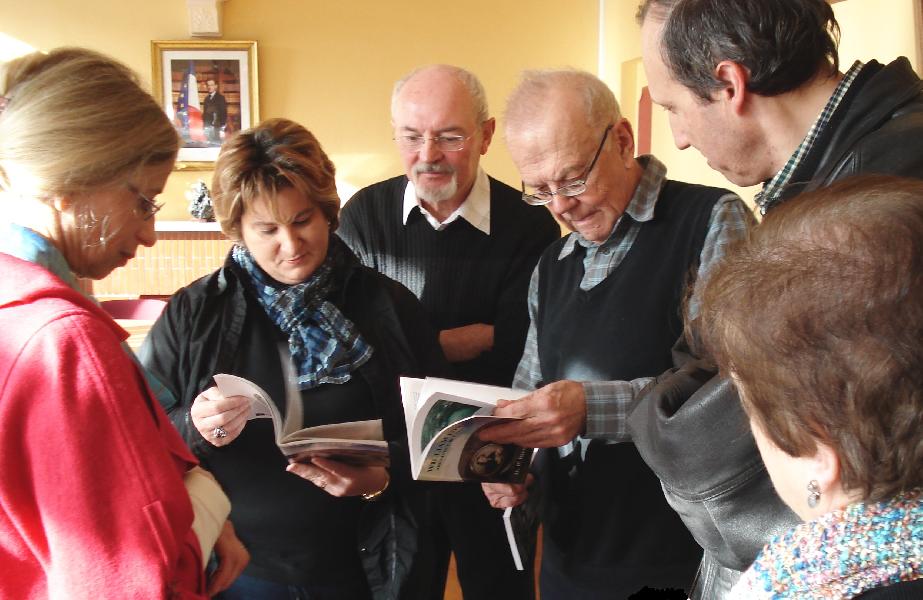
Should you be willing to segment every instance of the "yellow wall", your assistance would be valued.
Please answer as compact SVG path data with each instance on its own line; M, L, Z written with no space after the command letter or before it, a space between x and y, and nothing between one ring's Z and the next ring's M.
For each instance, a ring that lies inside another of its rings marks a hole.
M843 71L856 59L867 61L873 58L885 63L903 55L911 59L917 72L921 73L920 56L920 28L918 14L920 0L844 0L833 5L834 11L841 28L840 58ZM646 81L640 62L639 29L633 17L638 3L633 0L605 0L603 45L610 49L602 76L617 94L626 117L636 123L637 111L637 100ZM741 188L732 185L717 172L710 169L702 156L694 149L679 151L674 144L665 112L655 105L652 117L652 152L665 162L672 178L728 188L734 190L749 202L761 186Z
M640 38L635 19L637 0L527 0L509 1L475 0L435 4L418 0L227 0L223 5L224 39L257 39L259 46L259 75L261 118L286 116L303 123L315 132L338 167L341 189L346 196L352 190L402 171L390 139L389 96L393 81L416 65L438 62L458 64L477 73L485 84L493 114L500 116L504 100L523 68L572 66L599 73L620 99L625 115L636 123L637 98L645 77L639 64ZM133 0L44 0L38 1L0 0L0 59L4 58L4 41L44 49L68 43L89 46L118 57L150 80L150 39L188 39L186 0L137 1ZM844 0L833 5L842 28L841 61L847 66L856 58L888 61L899 55L908 55L920 72L919 0ZM664 112L654 107L652 149L669 167L671 177L732 188L748 200L759 187L734 188L693 150L680 152L674 146ZM210 181L210 172L182 172L172 175L165 195L167 219L186 219L185 187L199 177ZM518 179L500 135L483 163L492 174L516 186ZM600 3L604 17L600 27L598 15Z
M597 0L520 0L516 2L485 0L439 3L416 0L227 0L223 5L224 39L255 39L258 43L261 118L286 116L304 124L316 134L337 166L342 190L354 189L401 172L389 125L389 104L392 82L417 65L438 62L457 64L473 71L485 84L492 112L499 117L505 99L523 68L573 66L595 72L597 56ZM40 50L68 44L92 47L120 58L149 81L151 72L150 41L156 39L188 39L186 0L39 0L0 0L0 45L5 36ZM168 203L161 216L167 219L187 219L184 189L199 176L210 182L211 172L177 172L171 178L163 198ZM496 177L518 186L518 177L499 135L482 163Z
M866 61L873 58L884 64L900 56L907 56L918 73L922 73L920 61L918 38L923 32L916 32L916 8L921 4L921 0L846 0L833 5L834 11L842 31L839 53L842 69L847 69L856 59Z

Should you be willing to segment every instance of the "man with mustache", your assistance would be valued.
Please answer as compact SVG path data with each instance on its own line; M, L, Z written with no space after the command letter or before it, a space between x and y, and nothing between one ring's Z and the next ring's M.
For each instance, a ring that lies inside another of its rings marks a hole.
M522 351L529 321L525 299L530 275L543 249L560 236L560 230L548 210L523 203L520 192L488 176L479 166L479 157L487 152L495 129L495 120L489 116L484 88L473 74L454 66L436 65L416 69L395 84L390 107L395 141L407 174L362 188L342 209L338 233L365 264L404 284L424 303L440 333L440 342L459 379L510 387ZM426 592L441 600L450 549L455 552L460 583L466 600L482 598L532 598L534 594L531 569L518 573L513 566L499 510L490 507L476 483L439 483L425 492L428 505L421 528L432 537L421 541L421 555L430 543L434 548L436 581Z

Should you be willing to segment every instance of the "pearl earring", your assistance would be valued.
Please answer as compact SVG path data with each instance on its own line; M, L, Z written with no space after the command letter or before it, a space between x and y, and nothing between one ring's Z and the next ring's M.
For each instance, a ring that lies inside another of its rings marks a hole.
M807 499L807 503L810 508L815 508L820 500L821 494L818 482L815 480L811 480L807 485L808 496Z

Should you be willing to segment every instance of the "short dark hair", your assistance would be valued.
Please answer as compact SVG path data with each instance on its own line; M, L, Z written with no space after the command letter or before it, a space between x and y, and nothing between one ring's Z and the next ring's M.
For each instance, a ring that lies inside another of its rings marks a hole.
M664 62L677 80L705 101L710 101L713 93L724 85L713 76L716 64L728 59L745 67L749 73L747 90L763 96L772 96L795 90L821 73L835 74L839 68L837 48L840 30L831 7L826 0L644 0L638 10L638 19L641 23L650 18L664 23L661 41L661 52Z
M795 198L774 209L740 246L731 251L706 281L697 329L709 355L740 387L745 408L778 448L792 456L812 455L819 442L831 447L841 461L841 482L846 492L860 492L863 500L880 501L923 484L923 306L923 181L886 176L861 176Z
M340 202L335 183L335 168L314 135L300 124L286 119L277 118L267 120L252 128L238 132L223 144L215 168L212 188L213 202L217 220L226 236L238 242L241 238L240 223L244 211L260 198L264 198L275 216L275 198L280 190L294 188L316 203L333 231L337 228Z

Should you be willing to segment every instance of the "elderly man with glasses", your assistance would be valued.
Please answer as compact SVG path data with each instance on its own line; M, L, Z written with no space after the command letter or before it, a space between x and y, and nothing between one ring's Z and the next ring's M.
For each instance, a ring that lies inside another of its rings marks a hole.
M613 93L596 76L573 70L527 72L508 100L505 129L508 146L523 180L524 202L546 206L572 233L546 250L533 273L528 296L531 325L513 387L537 390L517 402L502 403L496 414L523 417L523 421L491 427L481 437L544 448L533 466L543 522L542 600L626 598L644 588L690 588L702 552L665 499L658 479L644 463L633 444L622 438L605 439L611 411L629 411L640 388L671 365L671 347L682 331L684 297L690 278L703 276L721 258L728 243L744 236L753 216L737 196L726 190L667 180L665 166L652 155L636 157L631 124L621 115ZM527 487L484 483L484 492L496 507L515 506L527 500Z
M480 157L488 151L496 121L489 117L484 89L473 74L454 66L438 65L416 69L395 84L390 105L395 140L406 174L361 189L342 209L338 233L365 264L404 284L423 302L440 334L441 344L459 379L510 387L528 328L526 298L529 276L544 248L560 237L560 229L546 209L523 204L520 192L488 176L479 166ZM424 588L407 597L442 599L450 549L455 553L460 583L466 600L505 598L515 600L535 597L531 568L517 573L509 550L500 512L490 506L476 483L439 483L425 491L427 505L420 528L431 536L421 540L420 556L435 559L435 582L419 585Z

